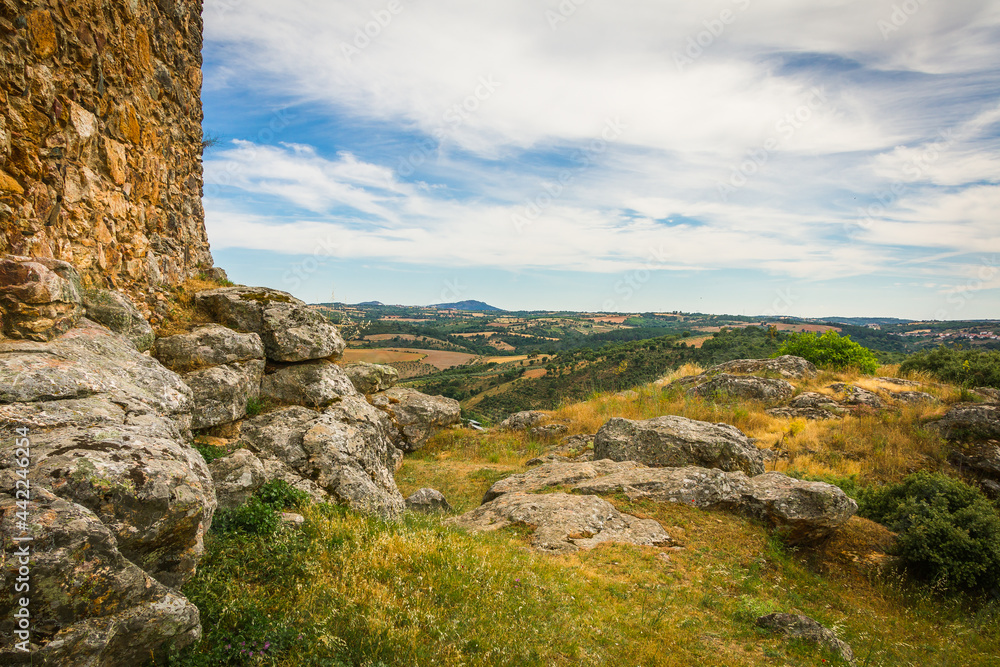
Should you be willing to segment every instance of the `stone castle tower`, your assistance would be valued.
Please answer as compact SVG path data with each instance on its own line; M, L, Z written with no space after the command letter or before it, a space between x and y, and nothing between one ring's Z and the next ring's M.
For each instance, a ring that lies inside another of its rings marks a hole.
M212 265L202 209L201 124L202 0L0 0L0 253L63 259L78 268L85 287L118 289L130 293L140 305L160 286L176 284Z

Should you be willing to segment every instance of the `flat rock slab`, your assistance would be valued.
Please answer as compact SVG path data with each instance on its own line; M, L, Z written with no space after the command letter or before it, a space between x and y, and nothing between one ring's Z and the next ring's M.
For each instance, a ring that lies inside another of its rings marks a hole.
M547 494L532 494L515 492L502 495L494 500L458 517L448 520L448 524L466 528L474 532L492 531L513 525L522 525L535 528L530 540L531 547L543 552L557 554L571 553L583 549L590 549L601 543L610 542L652 546L669 546L673 541L659 523L651 519L642 519L618 512L610 503L594 496L582 496L559 493Z
M265 350L260 336L255 333L240 333L216 323L198 327L188 333L157 339L151 353L165 366L178 373L187 373L209 367L265 358Z
M493 484L484 496L482 502L486 503L506 493L517 492L533 492L557 486L567 486L579 482L613 474L618 472L643 468L643 465L632 461L617 462L606 459L598 461L575 463L557 461L544 464L523 473L502 479Z
M818 421L832 419L843 419L843 414L813 407L778 407L766 410L767 414L774 417L792 419L802 418L802 419Z
M985 404L967 403L961 403L953 406L935 425L945 438L954 441L972 441L992 439L1000 439L1000 403Z
M839 393L843 393L844 397L842 402L847 405L862 406L866 406L875 409L881 409L883 406L883 400L875 393L857 386L843 383L836 383L826 387Z
M941 402L938 398L925 392L913 391L892 392L892 397L895 401L906 404L917 405L923 403L933 404Z
M341 367L327 360L316 360L283 367L272 373L264 375L260 390L261 396L279 404L290 405L300 405L315 408L325 408L347 396L357 396L358 392L348 376Z
M578 484L573 488L574 492L590 494L623 493L633 498L647 498L660 502L681 503L700 508L732 511L763 521L794 544L804 544L823 540L852 516L857 510L857 504L836 486L823 483L801 481L776 472L771 472L749 478L741 472L732 472L692 467L679 468L641 468L617 473Z
M709 368L704 374L711 376L722 373L751 375L756 374L776 374L787 379L798 379L815 377L818 371L815 365L803 358L791 355L784 355L773 359L743 359L729 361Z
M739 429L727 424L715 424L693 420L677 416L664 416L644 421L636 421L618 418L611 419L599 430L594 439L594 460L611 459L617 461L635 461L649 466L668 467L698 466L729 471L741 470L751 476L765 472L763 458L759 451Z
M857 663L851 646L839 639L836 634L808 616L783 613L774 613L759 618L755 621L758 627L778 632L791 638L811 642L839 655L846 662L853 667Z

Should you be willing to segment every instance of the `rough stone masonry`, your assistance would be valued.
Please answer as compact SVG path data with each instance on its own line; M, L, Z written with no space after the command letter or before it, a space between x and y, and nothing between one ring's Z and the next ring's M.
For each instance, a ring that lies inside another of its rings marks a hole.
M212 265L202 209L201 0L0 0L0 254L54 258L72 263L80 272L84 287L112 288L130 293L142 310L158 287L177 284Z

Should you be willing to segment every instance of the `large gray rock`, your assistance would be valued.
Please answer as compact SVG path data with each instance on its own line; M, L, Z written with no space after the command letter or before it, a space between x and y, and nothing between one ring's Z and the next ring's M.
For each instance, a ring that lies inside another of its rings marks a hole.
M75 268L67 262L44 258L4 255L0 260L0 323L4 335L10 338L31 340L40 342L49 341L74 327L82 315L80 277Z
M542 423L549 416L545 413L540 411L523 411L511 415L499 425L500 430L517 431L526 430Z
M1000 443L996 440L989 440L984 442L960 443L949 453L948 460L958 468L973 472L976 476L991 478L995 480L1000 480Z
M856 659L851 646L839 639L833 631L823 626L813 619L803 615L796 615L784 613L774 613L756 619L756 626L784 634L793 639L801 640L816 644L837 655L852 667L856 664Z
M926 392L914 391L901 391L899 392L892 392L891 397L896 401L901 403L911 405L930 404L941 403L938 398Z
M154 359L138 352L128 340L89 320L83 318L75 328L49 342L14 341L0 341L0 404L87 398L96 395L103 395L129 413L164 415L174 420L183 433L190 423L191 390L177 374L165 368Z
M815 377L818 371L815 365L799 356L785 355L772 359L742 359L729 361L709 368L704 375L713 376L719 374L743 374L747 375L760 374L775 374L787 379L798 379Z
M202 369L186 374L184 380L192 390L194 407L192 411L191 428L197 430L233 422L246 416L248 403L258 398L261 391L261 382L264 375L265 363L264 359L259 359Z
M641 464L631 461L617 462L606 459L598 461L573 463L556 461L541 465L526 472L501 479L492 485L483 498L482 502L486 503L506 493L517 492L533 492L553 487L571 485L581 481L605 476L622 471L645 467Z
M358 392L345 372L338 365L326 360L318 360L286 366L264 376L261 386L261 396L278 404L291 405L299 405L317 408L324 408L348 396L357 396Z
M207 464L213 479L219 510L225 510L235 508L246 502L252 494L267 482L264 466L256 456L246 449L239 449L227 456L219 458Z
M217 322L238 331L258 333L263 341L268 359L277 362L294 362L339 357L346 346L336 327L327 319L287 293L267 288L253 287L228 287L198 293L195 297L195 304L207 313Z
M679 468L642 468L623 471L577 484L572 491L589 494L623 493L632 498L648 498L660 502L680 503L700 508L733 511L762 521L793 544L807 544L821 541L846 522L857 510L857 504L836 486L823 483L801 481L776 472L771 472L749 478L741 472L729 472L692 467Z
M32 487L44 488L93 512L116 538L118 550L127 558L166 586L178 588L192 576L203 552L203 540L217 505L211 477L202 455L182 440L172 421L153 415L126 415L106 407L107 416L88 415L77 421L72 413L81 406L78 400L71 406L47 405L48 411L59 416L44 429L30 429L32 464L28 475ZM26 418L17 417L0 425L0 436L5 442L13 437L20 422L37 417L30 407L25 409ZM14 470L5 462L0 469L0 490L12 492L16 485ZM20 406L5 406L16 415Z
M452 507L441 492L430 488L421 488L405 499L406 509L411 511L429 514L442 513L447 513L453 511Z
M991 439L1000 439L1000 403L985 404L969 403L960 403L951 407L943 417L934 424L945 438L954 441L973 441Z
M129 339L141 353L150 349L155 339L153 329L128 296L117 290L83 290L82 299L86 317Z
M847 405L860 406L864 406L875 409L881 409L883 406L883 402L879 396L873 392L854 385L842 383L836 383L828 386L828 388L844 395L843 403Z
M60 498L41 487L33 487L30 514L31 534L30 593L17 593L5 567L3 584L0 588L0 664L21 664L26 655L15 650L14 644L22 639L15 634L14 613L20 608L19 597L30 596L32 659L34 664L87 666L140 665L169 645L181 648L200 638L199 610L178 593L160 583L123 556L112 533L90 509ZM0 492L0 529L5 537L19 536L24 532L18 525L16 499ZM20 547L29 544L3 539L3 561L16 564Z
M698 466L731 471L740 470L751 476L765 472L763 458L759 451L739 429L730 425L701 422L677 416L664 416L642 421L613 418L599 430L594 439L594 460L607 458L616 461L636 461L646 465L662 467Z
M264 346L259 335L255 333L240 333L215 323L198 327L188 333L157 339L151 353L166 367L178 373L188 373L205 368L265 358Z
M521 525L535 528L529 543L537 550L549 553L571 553L581 549L590 549L604 542L624 543L648 546L667 546L673 543L671 538L655 520L639 518L618 512L610 503L594 496L578 496L561 493L535 494L514 492L505 494L465 514L448 520L448 524L466 528L474 532L492 531L512 525Z
M721 373L693 389L692 394L708 398L713 398L717 396L730 397L773 403L780 402L788 399L794 394L795 388L785 380L762 378L754 376L740 376Z
M373 394L392 388L399 379L399 372L391 366L361 362L344 365L343 369L358 392L365 394Z
M412 389L396 387L380 394L389 399L389 405L383 408L391 418L398 431L397 445L404 451L411 452L420 449L432 435L444 428L461 422L461 413L459 401L441 396L429 396Z
M263 460L266 470L268 465L265 459L276 459L302 479L312 481L332 498L345 503L356 510L393 519L403 511L404 502L392 476L399 454L391 439L391 426L385 415L367 403L362 396L345 396L338 404L322 413L299 407L286 408L262 415L241 424L241 440Z

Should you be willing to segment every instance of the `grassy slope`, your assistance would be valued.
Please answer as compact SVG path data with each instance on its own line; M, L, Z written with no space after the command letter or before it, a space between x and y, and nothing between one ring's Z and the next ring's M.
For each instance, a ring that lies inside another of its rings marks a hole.
M208 638L177 664L362 665L801 665L836 664L836 659L811 646L787 642L755 630L752 619L775 610L807 614L833 628L854 647L861 665L994 665L1000 650L1000 615L995 605L939 597L873 569L891 535L876 525L856 517L819 551L790 551L752 521L726 514L610 497L620 509L658 520L685 548L678 551L612 545L558 558L527 550L524 527L475 536L443 525L441 518L409 516L399 524L388 524L339 509L310 508L304 530L249 541L210 537L209 556L185 591L200 607ZM570 422L571 433L593 432L611 416L643 418L665 413L733 423L767 446L779 440L792 458L776 466L829 478L897 479L916 467L945 467L942 444L923 424L944 406L893 410L816 423L771 419L755 405L707 403L649 385L637 399L607 394L554 411L553 417ZM474 433L460 430L440 433L419 453L409 456L396 478L404 495L424 485L441 489L459 512L473 508L493 480L524 469L524 462L547 447L522 434ZM826 374L799 387L821 389L837 379L876 389L872 379ZM263 656L237 655L240 641L271 644ZM924 387L949 403L960 396L954 387Z

